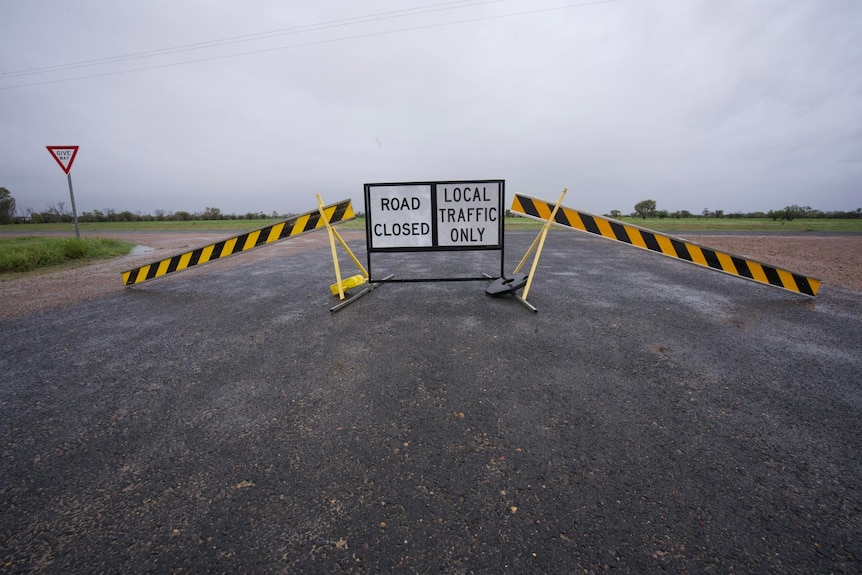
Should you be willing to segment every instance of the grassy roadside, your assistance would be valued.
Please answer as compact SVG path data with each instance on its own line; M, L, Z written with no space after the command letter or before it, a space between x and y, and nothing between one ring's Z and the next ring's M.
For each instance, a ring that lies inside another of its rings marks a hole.
M133 244L113 239L99 238L86 238L82 239L57 237L28 236L26 237L0 237L0 281L16 278L39 271L63 269L85 265L97 260L107 259L127 254L132 250Z

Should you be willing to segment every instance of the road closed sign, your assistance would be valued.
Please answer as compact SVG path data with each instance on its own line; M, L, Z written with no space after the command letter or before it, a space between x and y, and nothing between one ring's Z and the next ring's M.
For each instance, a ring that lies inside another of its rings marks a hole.
M434 246L432 231L433 211L432 184L415 184L413 185L377 185L366 188L366 221L371 240L370 244L377 248L429 248Z
M366 228L369 251L388 251L482 249L501 249L503 236L504 180L487 180L483 181L463 181L369 184L365 185Z

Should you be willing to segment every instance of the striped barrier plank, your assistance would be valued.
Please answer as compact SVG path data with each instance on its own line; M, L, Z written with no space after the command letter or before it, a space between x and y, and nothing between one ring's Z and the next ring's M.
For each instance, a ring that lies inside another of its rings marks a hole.
M123 282L126 287L138 285L147 281L164 277L170 274L188 269L292 238L305 233L325 228L325 223L317 209L259 229L251 231L157 261L122 273ZM350 199L324 207L324 212L331 223L338 223L354 219L355 215Z
M820 280L743 257L711 249L683 239L653 231L616 220L560 206L553 223L624 243L717 271L813 297L817 295L821 282ZM511 211L544 221L548 220L554 207L552 203L522 195L515 194Z

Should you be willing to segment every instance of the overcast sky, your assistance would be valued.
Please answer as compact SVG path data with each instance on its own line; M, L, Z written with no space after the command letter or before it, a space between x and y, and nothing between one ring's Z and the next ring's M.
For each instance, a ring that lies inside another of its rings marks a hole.
M152 213L216 207L227 213L309 211L317 191L329 202L350 198L363 211L363 183L494 178L506 179L508 203L514 191L553 201L567 187L566 206L593 212L631 211L636 202L651 197L661 209L756 211L800 204L827 211L862 208L862 2L855 0L625 0L602 2L559 0L447 0L186 1L30 0L0 4L0 184L14 195L20 212L69 201L67 178L44 146L80 145L71 173L78 212L107 208Z

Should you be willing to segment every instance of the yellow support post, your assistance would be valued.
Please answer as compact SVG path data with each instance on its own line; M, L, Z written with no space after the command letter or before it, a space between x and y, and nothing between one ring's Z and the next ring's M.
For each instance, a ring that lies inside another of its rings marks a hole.
M557 212L560 207L567 192L567 188L564 188L549 217L545 222L542 229L521 260L515 270L516 275L520 271L530 254L535 250L537 250L532 262L531 267L523 293L520 297L524 300L526 300L538 263L546 236Z
M318 202L318 210L326 228L328 233L333 261L336 277L336 283L331 286L332 295L338 295L340 300L344 300L345 296L344 291L363 284L368 281L369 274L359 260L348 246L341 236L332 226L329 222L329 219L325 212L325 206L320 194L316 194ZM362 276L355 276L342 280L335 241L336 238L362 273Z

